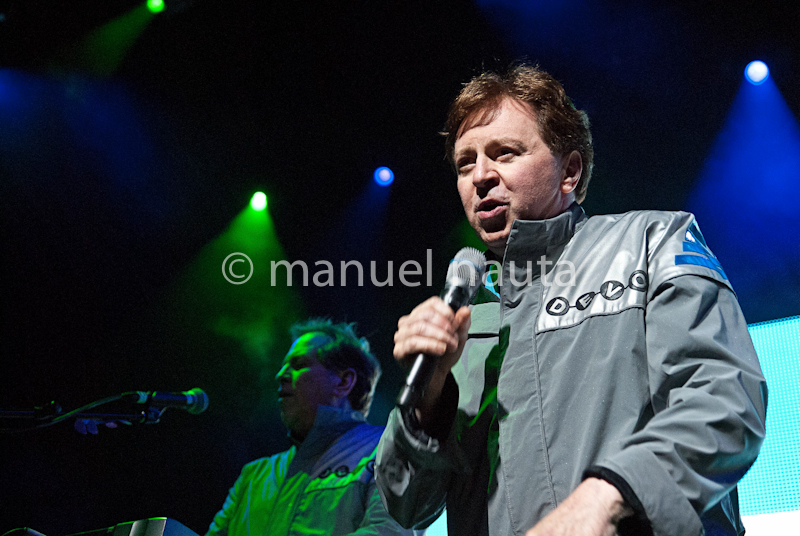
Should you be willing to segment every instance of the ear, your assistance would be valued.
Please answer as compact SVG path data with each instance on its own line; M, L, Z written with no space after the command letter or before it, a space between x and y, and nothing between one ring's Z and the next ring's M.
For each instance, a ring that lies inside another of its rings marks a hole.
M354 387L357 379L357 375L354 369L349 368L342 371L338 372L338 381L334 387L334 395L341 399L347 398Z
M575 190L582 174L582 159L580 154L576 149L562 160L562 172L560 188L561 192L565 194L570 194Z

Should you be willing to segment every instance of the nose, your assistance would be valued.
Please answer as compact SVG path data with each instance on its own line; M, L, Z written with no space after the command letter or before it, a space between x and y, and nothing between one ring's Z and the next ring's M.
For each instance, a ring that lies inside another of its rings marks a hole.
M473 171L472 178L474 186L479 190L488 190L499 182L499 176L492 160L484 154L482 154L477 157Z
M274 378L279 382L290 381L289 374L289 365L287 362L278 372Z

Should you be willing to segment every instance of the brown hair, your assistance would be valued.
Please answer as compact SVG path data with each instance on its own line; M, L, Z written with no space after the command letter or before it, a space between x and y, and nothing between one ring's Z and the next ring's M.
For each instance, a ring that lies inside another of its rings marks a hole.
M540 136L555 155L567 155L575 149L581 155L583 167L581 177L575 189L576 202L584 201L592 171L594 155L588 117L585 112L576 109L560 83L547 73L534 66L522 64L512 67L504 76L490 71L483 73L466 84L451 105L447 118L445 133L447 158L454 164L454 146L463 122L475 113L495 111L507 97L529 105L532 109L537 120Z
M335 372L340 372L349 368L356 371L356 382L348 397L351 407L355 410L368 415L375 389L381 374L381 368L379 362L371 352L369 343L365 338L361 338L355 333L355 323L340 323L334 324L330 319L322 318L313 318L306 321L297 323L291 326L290 333L293 341L307 333L321 333L331 338L329 342L319 347L316 359L326 368Z

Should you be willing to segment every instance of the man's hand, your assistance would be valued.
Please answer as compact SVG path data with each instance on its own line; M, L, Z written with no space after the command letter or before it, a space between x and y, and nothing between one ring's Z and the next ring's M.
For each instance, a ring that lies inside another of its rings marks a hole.
M633 514L633 510L626 504L616 487L606 481L595 478L589 478L584 481L554 510L527 532L525 536L614 536L617 524L622 518Z
M422 424L427 419L426 410L433 407L440 394L448 373L460 357L466 340L470 322L470 311L468 307L462 307L455 313L440 297L432 297L416 307L409 315L401 317L398 323L398 329L394 337L395 344L393 354L396 360L407 368L411 365L418 354L423 353L433 357L440 357L433 377L418 408L418 418Z

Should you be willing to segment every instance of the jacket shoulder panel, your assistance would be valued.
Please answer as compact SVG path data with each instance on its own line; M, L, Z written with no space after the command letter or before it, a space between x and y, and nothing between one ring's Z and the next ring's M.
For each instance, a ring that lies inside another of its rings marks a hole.
M575 326L591 316L615 314L632 307L644 308L656 289L667 280L683 275L695 275L712 279L729 288L727 277L705 241L693 215L685 212L636 211L618 215L595 216L588 219L566 246L549 281L544 281L543 308L537 323L537 332Z

